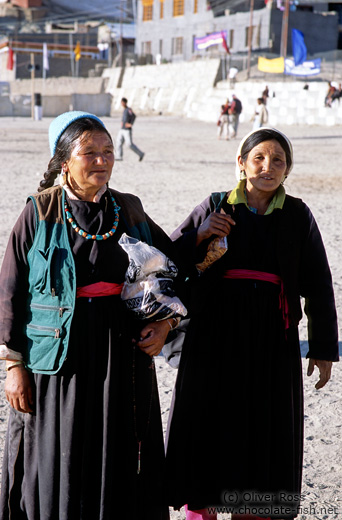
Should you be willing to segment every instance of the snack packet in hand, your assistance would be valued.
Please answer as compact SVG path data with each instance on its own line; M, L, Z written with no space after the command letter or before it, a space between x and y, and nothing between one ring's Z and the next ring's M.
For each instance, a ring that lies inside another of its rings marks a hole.
M223 237L218 237L214 239L209 243L206 256L202 262L196 264L197 271L201 274L209 267L215 262L219 259L225 254L228 249L228 243L227 236ZM221 207L221 213L225 213Z

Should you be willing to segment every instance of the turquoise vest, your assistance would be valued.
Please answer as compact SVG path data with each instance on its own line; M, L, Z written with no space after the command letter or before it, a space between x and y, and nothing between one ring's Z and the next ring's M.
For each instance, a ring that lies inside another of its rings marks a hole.
M36 230L34 242L28 254L29 274L28 280L29 284L28 319L25 332L28 340L26 364L29 369L36 373L54 374L60 369L66 357L70 334L70 330L76 298L76 277L74 261L68 238L67 227L63 219L64 195L64 190L53 191L47 190L40 195L31 196L36 212Z
M66 358L69 342L71 325L76 301L76 276L74 258L70 247L63 209L64 207L65 191L57 185L29 198L34 204L36 216L36 229L34 241L27 257L29 268L28 285L29 283L28 316L26 324L27 348L26 361L28 369L35 373L54 374L58 372ZM140 200L136 197L111 190L121 208L120 215L127 226L128 234L151 244L151 235Z

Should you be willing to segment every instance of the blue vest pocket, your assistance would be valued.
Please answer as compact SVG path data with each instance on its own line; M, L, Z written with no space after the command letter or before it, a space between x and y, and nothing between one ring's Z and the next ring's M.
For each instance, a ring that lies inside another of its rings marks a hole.
M50 294L57 295L60 291L61 279L61 270L67 256L67 251L63 248L52 246L45 250L39 249L34 249L31 270L30 278L34 281L33 290L41 294Z
M35 282L34 286L34 290L40 293L51 293L51 272L52 260L56 249L57 248L53 247L46 250L34 249L34 260L33 265L30 269L34 269L34 278Z
M58 361L61 354L61 330L57 328L29 323L27 326L26 332L28 341L27 362L28 368L35 372L35 369L48 373L56 370L58 366Z

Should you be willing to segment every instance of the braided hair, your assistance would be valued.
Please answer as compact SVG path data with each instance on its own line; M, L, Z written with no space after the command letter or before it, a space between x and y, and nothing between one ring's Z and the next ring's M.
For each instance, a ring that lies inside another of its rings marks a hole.
M62 164L69 160L75 145L76 140L85 132L99 131L107 134L112 142L112 139L109 133L100 122L94 119L85 117L75 121L68 126L62 134L58 141L55 153L49 162L48 167L43 176L43 180L41 180L38 189L38 193L54 185L55 180L57 176L61 171Z

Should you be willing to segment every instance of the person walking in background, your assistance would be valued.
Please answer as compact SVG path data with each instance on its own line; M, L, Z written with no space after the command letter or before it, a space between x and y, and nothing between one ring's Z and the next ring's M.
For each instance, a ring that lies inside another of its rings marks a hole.
M336 87L334 86L332 82L329 81L328 84L328 90L325 99L325 106L327 107L331 107L332 101L332 99L336 91Z
M233 94L232 97L232 102L229 109L230 122L231 132L231 137L236 137L238 128L240 115L242 111L242 105L241 101L237 98L235 94Z
M337 100L338 100L338 104L340 104L340 99L342 95L342 86L340 82L336 88L335 86L335 90L332 94L331 96L331 100L330 107L334 101Z
M124 109L122 118L121 127L117 137L116 148L116 161L123 161L123 145L125 141L128 144L131 150L139 156L139 161L143 160L145 153L140 150L133 142L132 135L132 128L136 117L133 111L127 104L127 99L123 97L121 100L121 104Z
M263 98L258 98L257 100L257 104L254 115L252 116L251 121L253 121L253 130L255 130L267 124L268 120L268 111L263 101Z
M227 141L229 138L229 117L228 113L230 105L228 99L227 100L225 105L221 105L221 112L217 123L218 129L218 139L221 139L222 133Z

